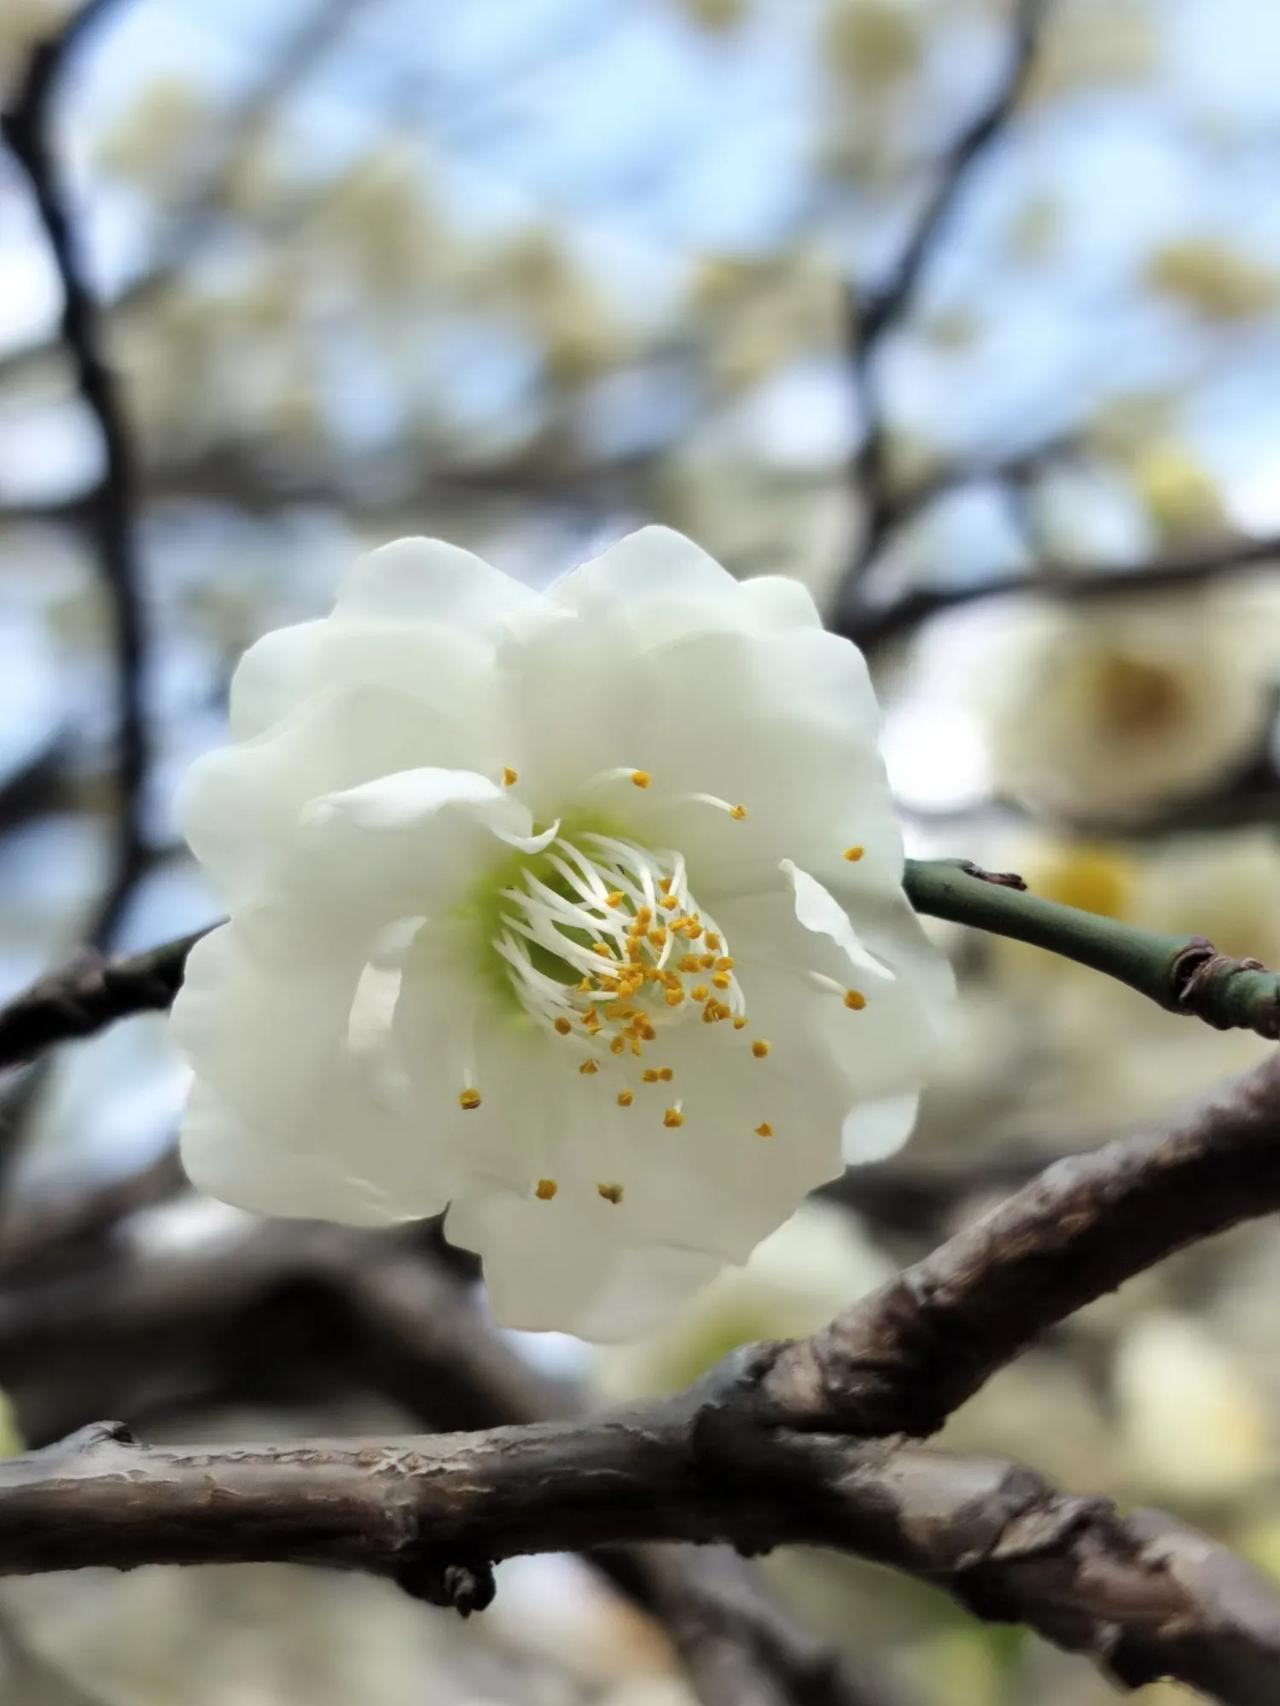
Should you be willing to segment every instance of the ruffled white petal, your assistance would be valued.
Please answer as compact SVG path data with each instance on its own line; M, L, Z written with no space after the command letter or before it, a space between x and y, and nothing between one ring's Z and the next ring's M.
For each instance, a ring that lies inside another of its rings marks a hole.
M336 612L404 621L428 621L446 626L473 638L497 638L513 617L541 603L540 595L470 552L440 540L419 537L399 539L360 558L338 588Z

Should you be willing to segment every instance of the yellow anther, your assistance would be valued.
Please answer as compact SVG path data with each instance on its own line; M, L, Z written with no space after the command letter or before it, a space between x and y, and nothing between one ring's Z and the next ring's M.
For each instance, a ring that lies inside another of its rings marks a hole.
M678 960L678 971L685 973L691 973L699 970L702 962L699 956L691 954L685 954Z
M679 903L678 898L674 895L668 893L663 895L658 904L663 908L669 910L673 910L678 907Z
M773 1128L766 1120L755 1128L756 1135L765 1138L773 1137Z
M714 953L707 953L698 957L699 966L703 969L711 969L715 964L715 957Z
M635 786L641 789L645 789L649 787L651 780L651 776L647 771L641 770L633 770L630 775L630 779Z
M509 787L513 785L518 781L518 772L513 768L506 766L502 772L502 786Z
M724 972L731 971L734 967L735 961L730 957L726 956L722 956L715 962L716 970Z
M843 852L843 858L849 862L858 862L864 855L865 850L863 846L855 844L846 848Z
M729 808L729 814L731 818L740 821L747 816L747 808L742 804L735 804Z
M663 947L667 939L667 930L663 927L658 927L648 932L647 939L651 946L658 949Z
M645 1083L655 1083L659 1081L659 1070L652 1068L646 1068L642 1073L642 1078Z
M731 1017L731 1009L725 1004L713 999L707 1003L709 1008L718 1022Z
M716 1022L717 1017L716 1004L709 1002L704 1007L701 1014L702 1022L708 1024Z
M626 1045L626 1041L624 1037L620 1035L614 1037L609 1044L610 1052L615 1055L620 1055L624 1050Z
M668 893L672 886L672 878L665 876L658 879L657 883L657 887L660 893Z
M612 947L608 942L601 941L592 944L592 950L598 955L609 958L614 958L614 951Z
M596 1074L599 1069L598 1064L594 1058L588 1058L581 1063L578 1068L580 1075L588 1076Z
M685 995L683 990L678 988L668 988L665 995L665 1004L673 1008L682 1004L685 999Z
M696 1002L701 1002L706 1000L709 994L709 988L704 984L699 984L692 989L690 993L692 1000Z
M624 1089L618 1093L616 1100L618 1106L625 1108L631 1106L634 1098L633 1093L630 1089Z
M585 1015L583 1019L583 1026L593 1037L601 1028L601 1023L597 1013L593 1010Z
M615 1205L621 1202L624 1192L621 1184L600 1182L596 1187L598 1195L604 1200Z
M769 1043L762 1039L755 1039L751 1045L751 1049L753 1056L757 1059L763 1059L768 1055L770 1047Z
M654 1041L657 1032L649 1021L645 1020L641 1023L639 1035L646 1041Z
M663 1118L664 1127L672 1129L682 1126L684 1122L684 1116L677 1105L666 1109Z
M653 915L651 909L646 905L641 905L636 913L634 924L641 932L648 927Z
M611 908L615 908L622 904L625 897L623 891L614 891L606 896L606 905Z
M860 1011L867 1006L866 997L860 991L850 988L844 993L844 1005L851 1010Z
M458 1100L459 1106L466 1111L470 1111L481 1106L481 1094L475 1088L466 1088L459 1093Z
M567 1018L562 1016L556 1018L554 1022L554 1028L557 1033L563 1036L569 1034L572 1028L571 1023Z
M712 976L712 984L717 988L722 990L730 988L732 980L728 973L718 972Z
M664 1082L670 1082L673 1078L673 1069L669 1067L658 1068L657 1078Z
M535 1189L535 1197L542 1201L549 1201L556 1196L558 1189L557 1181L549 1178L542 1178L537 1181Z
M584 977L576 987L578 992L586 993L591 991L593 987L592 980L588 977Z
M747 1022L745 1016L738 1016L733 1018L733 1029L740 1030L744 1028Z
M705 944L708 949L714 952L719 952L722 946L722 942L720 936L714 932L707 932L705 939Z

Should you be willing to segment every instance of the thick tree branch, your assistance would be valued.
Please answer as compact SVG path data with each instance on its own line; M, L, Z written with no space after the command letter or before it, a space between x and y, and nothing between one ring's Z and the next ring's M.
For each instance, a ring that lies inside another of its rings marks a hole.
M0 1573L143 1565L281 1560L368 1571L392 1578L413 1595L469 1613L492 1599L492 1562L524 1552L592 1548L626 1541L731 1539L748 1550L794 1542L840 1547L942 1586L986 1617L1026 1620L1059 1645L1087 1653L1126 1685L1172 1675L1233 1706L1273 1703L1280 1688L1280 1601L1263 1580L1212 1542L1153 1512L1122 1519L1108 1502L1065 1496L1030 1471L999 1461L958 1459L909 1444L773 1435L749 1478L724 1474L702 1436L699 1405L687 1395L625 1416L405 1441L303 1442L287 1447L141 1448L120 1424L103 1424L46 1451L0 1463Z
M808 1340L766 1355L760 1366L760 1390L787 1425L870 1434L930 1434L951 1412L1042 1332L1192 1242L1280 1209L1280 1054L1273 1054L1251 1073L1221 1088L1164 1130L1116 1141L1096 1151L1064 1159Z

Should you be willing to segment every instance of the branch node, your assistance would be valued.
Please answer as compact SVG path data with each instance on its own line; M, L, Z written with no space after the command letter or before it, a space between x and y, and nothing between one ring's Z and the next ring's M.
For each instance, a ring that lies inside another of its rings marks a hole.
M410 1561L401 1565L395 1578L399 1586L412 1597L443 1608L455 1610L463 1619L487 1608L495 1598L496 1586L492 1564L488 1560L478 1557L446 1561L437 1553L419 1552Z
M965 874L991 885L1025 892L1028 886L1025 880L1020 874L1013 872L991 872L968 860L962 860L958 862Z

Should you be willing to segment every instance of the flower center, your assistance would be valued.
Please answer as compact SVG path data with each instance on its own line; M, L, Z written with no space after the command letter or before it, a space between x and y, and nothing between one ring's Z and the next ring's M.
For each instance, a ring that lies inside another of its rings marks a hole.
M591 1074L611 1055L641 1057L663 1028L698 1014L704 1023L732 1022L739 1030L745 1023L745 1004L724 935L690 893L683 856L673 851L653 851L607 835L583 833L574 840L559 838L501 894L505 907L492 945L505 962L512 986L525 1011L557 1035L575 1039L585 1050L578 1070Z

